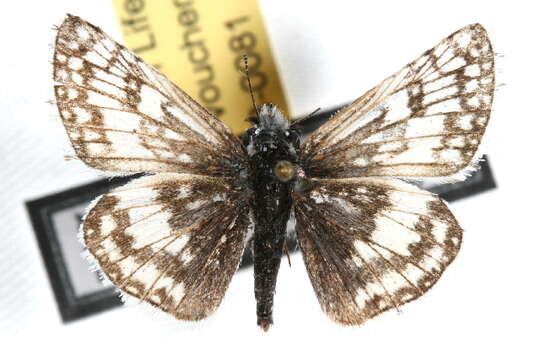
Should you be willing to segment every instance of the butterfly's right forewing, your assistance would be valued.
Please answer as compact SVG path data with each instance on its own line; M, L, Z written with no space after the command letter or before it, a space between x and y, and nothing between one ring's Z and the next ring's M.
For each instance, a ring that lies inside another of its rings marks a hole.
M55 86L55 93L59 112L68 135L78 157L89 166L106 171L127 173L132 172L170 172L212 175L230 174L225 164L242 164L246 159L240 142L228 128L158 71L123 46L117 43L98 28L75 16L68 16L58 30L53 61Z
M238 266L252 227L250 210L240 194L232 190L232 184L210 177L193 175L159 174L135 180L99 198L90 210L84 221L83 234L87 249L95 258L101 269L114 284L126 293L156 306L180 319L189 320L198 320L206 317L214 311L220 303L232 277Z

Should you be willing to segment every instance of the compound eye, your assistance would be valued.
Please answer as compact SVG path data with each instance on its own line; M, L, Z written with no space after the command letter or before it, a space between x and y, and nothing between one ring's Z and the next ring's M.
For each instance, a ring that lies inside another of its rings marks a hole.
M274 168L274 174L280 181L287 182L291 180L295 175L295 167L291 162L284 160L278 162L277 163Z

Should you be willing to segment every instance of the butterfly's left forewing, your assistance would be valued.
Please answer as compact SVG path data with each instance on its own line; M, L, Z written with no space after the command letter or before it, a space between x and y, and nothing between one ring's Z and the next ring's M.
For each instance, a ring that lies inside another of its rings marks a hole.
M480 24L474 24L457 31L372 89L334 116L310 136L302 146L301 154L306 170L311 176L320 177L393 176L413 178L432 177L449 177L470 166L478 156L477 150L489 120L495 85L494 54L486 32Z

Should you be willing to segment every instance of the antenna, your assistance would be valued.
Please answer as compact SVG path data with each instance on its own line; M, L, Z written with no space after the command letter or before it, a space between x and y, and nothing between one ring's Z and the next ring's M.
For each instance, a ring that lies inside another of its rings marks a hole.
M324 120L319 118L314 117L315 114L320 111L320 108L317 108L309 114L300 119L296 120L292 122L290 128L295 130L299 132L300 134L305 135L321 126Z
M251 83L249 73L248 61L248 57L245 53L243 56L245 68L245 74L247 78L248 82L249 90L252 102L253 108L256 114L259 123L260 125L260 119L258 110L255 101L254 97Z
M296 124L301 123L309 119L313 116L322 109L319 107L313 111L309 114L300 119L294 121L293 124Z

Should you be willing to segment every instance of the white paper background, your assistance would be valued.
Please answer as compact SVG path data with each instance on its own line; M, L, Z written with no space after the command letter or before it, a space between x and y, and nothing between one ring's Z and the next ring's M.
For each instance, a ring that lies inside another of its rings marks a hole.
M534 227L537 221L537 148L539 129L539 81L540 51L538 13L532 1L368 1L262 0L261 4L293 115L349 102L460 27L478 21L487 28L496 51L506 56L498 62L500 82L508 84L497 92L487 146L498 189L450 205L466 232L461 253L439 282L425 297L402 308L402 314L386 313L358 328L343 328L329 322L320 310L299 255L292 256L293 267L282 266L278 283L275 308L275 326L266 335L256 328L251 271L244 271L235 277L221 307L213 318L196 325L170 321L136 306L111 311L63 326L23 202L96 178L96 173L75 162L67 163L62 159L68 142L53 107L45 103L53 97L50 69L52 25L59 25L66 11L83 17L120 39L110 2L65 1L3 3L1 13L2 55L0 67L0 153L2 184L0 195L0 352L1 358L47 355L61 359L70 357L89 358L120 356L137 358L163 356L170 358L281 358L285 357L390 359L395 358L438 359L473 358L538 358L537 341L540 318L538 268L539 236Z

